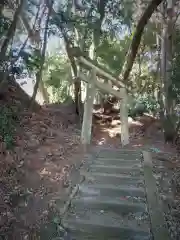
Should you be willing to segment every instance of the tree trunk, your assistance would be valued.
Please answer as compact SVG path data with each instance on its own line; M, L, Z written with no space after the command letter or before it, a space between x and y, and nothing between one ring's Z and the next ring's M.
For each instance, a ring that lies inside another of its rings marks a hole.
M53 1L51 1L51 3L48 9L48 13L46 22L45 27L43 43L41 55L41 59L40 66L39 70L36 75L36 82L34 87L34 91L31 99L31 104L30 106L32 109L36 98L37 93L40 81L42 81L42 75L43 67L45 60L45 56L47 43L48 37L48 26L50 17L53 4Z
M172 52L173 42L173 30L174 32L173 25L174 25L173 20L174 2L173 0L169 0L168 2L167 9L167 51L167 60L166 62L167 66L166 68L167 82L166 86L167 90L166 90L168 95L167 104L168 111L170 115L173 115L173 107L172 90L172 66L173 56Z
M0 66L2 70L1 71L0 87L0 91L3 91L4 86L5 88L5 83L8 76L9 76L8 65L7 63L9 59L9 57L6 58L7 51L10 44L14 36L16 29L19 17L21 12L23 8L24 0L21 0L21 1L14 14L14 16L11 24L7 32L7 35L6 35L1 47L0 54Z
M47 105L48 102L49 104L49 95L45 86L44 87L44 83L45 82L41 81L39 83L39 91L41 92L43 99Z
M125 62L123 66L122 71L119 78L125 82L127 81L130 73L132 69L133 64L136 57L139 46L144 29L148 21L156 9L161 3L164 0L152 0L149 4L148 6L141 17L138 23L134 34L133 39L130 46Z
M5 56L9 45L15 33L16 28L19 17L21 12L23 8L24 0L21 0L19 5L14 14L14 16L11 24L9 28L6 36L2 45L0 53L0 59L4 59Z
M94 69L90 71L89 76L89 80L87 84L86 91L86 101L84 105L84 109L83 120L81 136L81 141L84 146L90 144L91 138L92 124L93 106L95 96L96 92L95 87L96 76L96 72ZM95 37L93 33L93 41L90 48L89 53L91 59L96 60L96 56L95 47L94 42L95 44L94 37Z
M2 1L2 3L0 3L0 16L2 16L5 4L5 1Z
M40 42L41 39L40 38L39 33L38 35L36 31L35 33L34 27L33 25L33 28L32 29L27 19L26 18L25 13L22 13L21 16L21 20L24 26L24 27L26 30L28 34L30 40L32 44L39 42ZM38 14L38 11L36 16L34 25L35 25L36 23L36 21L38 17L39 12Z
M164 107L162 117L164 134L165 142L173 142L176 136L176 128L173 113L173 102L171 98L172 78L171 80L172 72L172 65L171 67L172 61L172 33L173 29L171 29L173 25L172 13L173 11L173 1L169 1L167 6L166 8L163 4L162 7L163 15L165 17L167 13L167 19L163 18L162 28L161 45L161 78L163 97L163 103Z
M32 29L24 13L21 14L21 19L24 26L28 34L28 36L32 44L36 43L36 45L40 45L41 40L39 32L34 30L35 26L37 23L38 17L39 19L38 23L40 26L40 18L43 16L39 17L40 9L41 4L39 4L38 9L36 14L34 23ZM46 88L45 87L43 82L42 79L41 79L39 83L39 89L42 95L45 102L48 103L49 103L49 96ZM40 49L39 51L40 55L41 55ZM36 75L36 81L37 79L37 73Z
M75 108L76 114L80 117L81 117L82 109L81 91L81 82L78 76L78 68L76 64L75 60L72 54L71 53L70 49L70 45L66 38L67 37L64 37L64 41L66 46L66 51L71 64L72 74L74 81L74 94L75 104Z
M78 76L75 80L74 87L75 92L74 90L75 102L76 113L79 117L83 114L81 114L82 112L82 108L81 93L81 82Z
M167 94L165 90L166 90L164 83L166 83L166 25L164 24L162 24L161 45L161 49L160 70L161 87L160 85L160 109L160 117L162 122L164 122L164 110L166 109L165 104L166 106L165 99L167 99L166 93Z

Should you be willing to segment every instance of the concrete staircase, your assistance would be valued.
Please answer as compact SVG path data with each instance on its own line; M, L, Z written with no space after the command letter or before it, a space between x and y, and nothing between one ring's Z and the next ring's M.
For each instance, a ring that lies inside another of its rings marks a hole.
M100 151L97 151L89 161L89 169L84 173L85 179L80 185L76 196L72 199L71 204L63 219L63 224L71 233L72 239L77 240L85 240L89 239L96 240L145 240L152 239L150 221L146 200L146 195L142 163L142 156L140 151L138 151L104 149Z

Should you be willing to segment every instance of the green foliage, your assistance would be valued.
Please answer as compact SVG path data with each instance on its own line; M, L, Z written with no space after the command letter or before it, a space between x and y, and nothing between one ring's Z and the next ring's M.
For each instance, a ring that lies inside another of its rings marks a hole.
M134 99L129 105L128 107L129 109L129 115L134 117L135 116L142 115L144 113L151 113L155 111L159 107L157 102L152 96L148 95L144 94L146 95L137 95Z
M172 99L175 99L178 104L180 101L180 80L179 82L180 76L180 44L180 31L177 30L175 35L174 44L174 53L172 65L172 89L169 89L171 94Z
M108 38L103 40L97 50L98 58L99 63L103 65L104 66L108 67L108 68L113 74L118 75L120 72L124 62L125 56L129 46L130 38L128 37L126 37L122 40L118 40L120 41L114 40L108 39Z
M12 149L13 148L14 140L14 134L17 121L17 115L16 110L11 107L1 106L0 109L0 135L2 138L2 139L6 145L7 150L8 149Z
M32 53L30 53L26 51L22 51L20 54L21 57L24 61L26 65L26 67L30 72L34 72L35 71L36 73L40 66L40 53L39 49L35 48L33 48L31 52Z
M144 104L145 108L148 112L151 112L157 109L158 105L157 101L151 96L147 95L142 95L144 96L139 96L141 97L137 98L137 103Z
M11 23L11 21L3 16L1 14L0 16L0 37L2 37L8 29Z
M56 56L51 56L46 59L44 75L43 79L46 85L46 86L51 88L52 95L52 99L53 103L55 101L61 102L64 101L68 98L69 94L69 88L72 83L72 78L70 65L66 58L62 56L60 56L54 55Z
M151 22L149 24L148 22L148 27L145 29L144 34L142 38L141 45L142 47L148 49L146 50L150 50L153 53L154 50L156 50L156 35L158 31L156 24L155 24Z

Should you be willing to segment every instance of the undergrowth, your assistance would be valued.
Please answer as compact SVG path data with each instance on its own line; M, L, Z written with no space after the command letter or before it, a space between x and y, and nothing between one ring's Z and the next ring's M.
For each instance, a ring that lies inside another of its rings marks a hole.
M16 127L18 120L17 109L13 107L5 106L0 106L0 133L1 139L5 144L6 145L6 149L12 149L14 145L14 138Z

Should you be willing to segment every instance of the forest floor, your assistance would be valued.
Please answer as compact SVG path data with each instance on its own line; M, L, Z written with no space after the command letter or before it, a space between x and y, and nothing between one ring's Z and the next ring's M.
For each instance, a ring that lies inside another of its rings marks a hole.
M14 138L16 143L13 151L6 151L3 142L1 142L0 157L0 239L12 239L25 240L46 239L41 236L42 229L50 223L57 224L57 199L63 202L73 182L71 176L72 170L79 167L83 162L83 151L80 142L80 125L74 112L73 104L68 106L61 104L44 107L35 113L28 111L24 111L21 116ZM179 239L179 231L178 226L180 218L180 213L178 209L180 205L180 193L178 180L180 176L180 166L179 155L176 147L168 144L164 144L162 134L159 128L159 122L152 117L148 116L142 116L135 120L129 119L130 131L130 148L137 148L145 146L157 153L169 153L164 155L160 154L154 159L155 167L155 174L157 178L157 184L161 193L164 197L164 201L170 198L170 208L171 214L167 212L169 228L173 239ZM103 115L99 113L99 118L93 117L93 135L92 146L96 145L120 148L120 120L114 120L112 115Z

